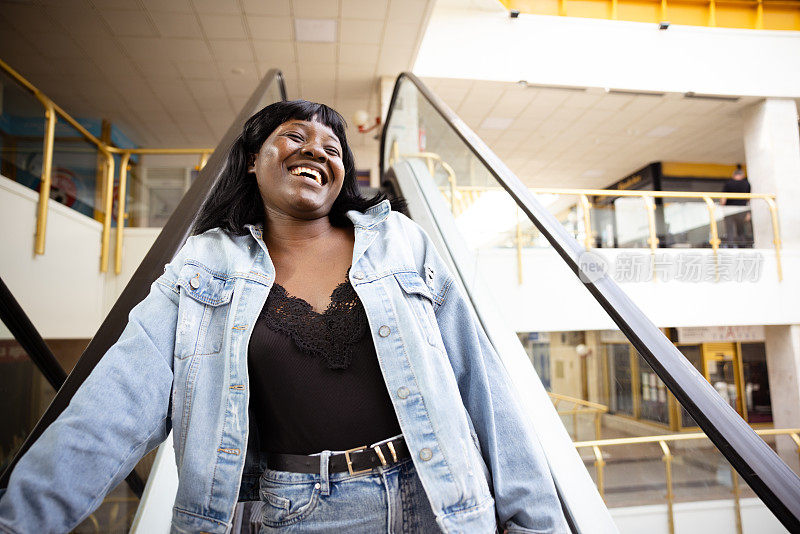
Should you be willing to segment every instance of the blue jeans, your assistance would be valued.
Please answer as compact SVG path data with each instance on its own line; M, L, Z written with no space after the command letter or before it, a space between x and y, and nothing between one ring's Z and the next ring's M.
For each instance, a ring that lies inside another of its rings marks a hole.
M330 452L326 451L320 455L321 467L319 474L294 473L267 469L260 479L261 502L255 505L249 515L252 523L260 523L259 533L361 533L416 534L441 532L411 460L407 459L385 468L379 467L363 474L327 473L327 462Z

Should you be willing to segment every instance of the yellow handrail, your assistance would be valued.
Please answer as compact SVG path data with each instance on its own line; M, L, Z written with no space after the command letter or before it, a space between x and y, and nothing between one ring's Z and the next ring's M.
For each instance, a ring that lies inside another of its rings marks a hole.
M572 415L573 436L577 440L578 429L577 420L577 416L583 414L593 414L594 420L595 440L600 439L601 433L601 419L603 414L608 412L608 406L601 404L557 393L548 392L549 395L559 415ZM571 403L576 407L570 409L560 409L560 405L561 401Z
M577 196L582 208L586 235L583 242L587 249L591 248L592 241L591 234L592 228L589 213L594 207L588 197L633 197L642 198L646 206L648 222L648 237L647 242L653 258L657 250L658 240L655 219L655 198L675 198L701 200L707 205L710 220L709 231L709 243L712 248L716 265L720 241L715 213L716 205L712 199L764 200L769 210L773 234L778 280L782 282L781 243L778 210L774 194L756 193L696 192L676 191L646 191L556 188L528 188L532 193L571 196ZM456 190L464 196L473 198L478 194L494 191L504 191L501 187L475 186L459 186Z
M585 441L577 441L572 444L578 449L590 447L594 455L597 475L596 482L600 495L605 499L604 476L604 469L606 465L602 452L604 447L658 443L663 453L662 459L665 464L665 470L667 490L666 494L669 531L674 534L674 495L672 467L674 457L667 443L690 440L709 439L705 433L685 433L608 439ZM800 456L800 428L790 428L786 429L753 429L760 436L769 436L788 435L797 446L797 452ZM739 480L735 471L731 466L732 474L732 489L736 519L737 532L741 534L741 514Z
M153 148L123 149L109 145L95 136L35 86L0 58L0 68L24 88L30 92L41 102L45 109L46 126L44 140L43 160L39 201L37 208L37 225L34 249L35 254L44 255L49 195L51 182L56 115L62 118L88 141L95 145L105 158L106 179L103 185L104 194L102 202L103 210L101 245L100 272L108 272L110 237L113 200L113 185L115 173L114 153L122 155L125 172L131 154L197 154L202 155L201 166L205 164L206 158L214 149L204 148L187 148L183 149ZM121 270L122 227L124 223L124 197L125 183L121 181L118 211L118 226L115 273L119 274ZM120 169L121 177L124 170Z

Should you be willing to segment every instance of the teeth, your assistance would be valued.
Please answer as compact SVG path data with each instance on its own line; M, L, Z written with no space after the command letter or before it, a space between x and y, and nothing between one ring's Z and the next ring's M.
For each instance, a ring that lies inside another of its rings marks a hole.
M311 168L302 166L292 167L289 171L291 175L300 175L304 173L311 175L321 186L322 184L322 178L320 173L318 170Z

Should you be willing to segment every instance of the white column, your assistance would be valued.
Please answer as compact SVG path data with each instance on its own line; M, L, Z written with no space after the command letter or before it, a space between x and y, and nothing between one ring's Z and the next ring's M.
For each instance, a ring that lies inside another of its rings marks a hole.
M800 138L798 134L798 116L796 103L791 99L768 98L744 110L744 140L748 179L751 184L753 193L774 193L777 197L782 249L800 248ZM770 218L764 202L753 203L753 222L756 248L771 249L773 238Z
M800 376L797 372L800 368L800 325L780 325L765 327L767 361L773 419L775 428L800 428ZM784 461L797 471L798 463L798 453L797 446L788 436L777 440L778 452Z
M754 193L775 193L777 200L783 256L800 250L800 142L797 107L793 99L768 98L744 110L744 142L748 177ZM774 424L776 428L800 428L800 325L766 326L766 351ZM752 202L755 248L772 249L773 234L770 216L763 202ZM778 439L778 450L782 458L793 467L798 465L797 447L788 439ZM798 273L784 272L784 277L796 277Z

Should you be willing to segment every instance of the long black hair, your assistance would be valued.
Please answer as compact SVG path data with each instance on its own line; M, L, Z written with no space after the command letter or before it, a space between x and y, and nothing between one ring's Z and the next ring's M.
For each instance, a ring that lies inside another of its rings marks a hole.
M208 199L201 209L193 227L193 234L200 234L212 228L219 227L235 235L247 234L246 224L264 223L264 208L256 179L248 174L248 164L252 155L258 153L263 143L279 125L291 120L314 120L328 126L338 138L342 149L342 158L345 174L341 191L332 206L328 216L333 226L344 227L352 225L345 213L350 210L364 211L388 198L383 192L369 198L362 196L357 183L354 157L346 138L346 122L340 114L326 105L302 100L276 102L262 109L247 120L240 135L235 140L227 156L226 166ZM402 200L391 198L393 209L402 209Z

